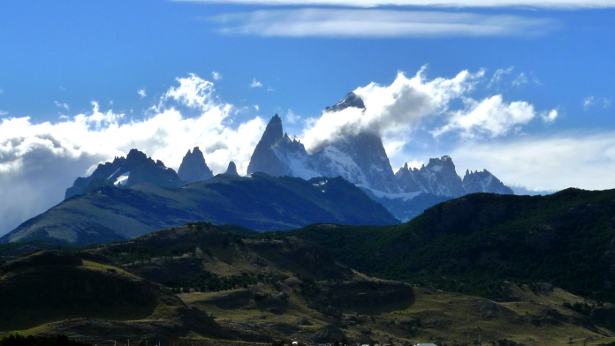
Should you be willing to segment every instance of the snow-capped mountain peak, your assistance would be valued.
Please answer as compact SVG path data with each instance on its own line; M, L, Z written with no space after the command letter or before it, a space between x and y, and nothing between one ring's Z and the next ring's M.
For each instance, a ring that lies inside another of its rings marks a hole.
M340 111L347 108L355 108L364 109L366 108L364 103L360 96L359 96L353 92L350 92L343 98L333 105L325 108L325 111L330 112L335 112Z
M150 158L144 153L136 149L132 149L126 157L116 157L113 161L98 165L94 172L88 177L80 177L76 179L73 185L66 190L65 197L68 198L90 192L105 186L117 186L128 187L140 184L148 184L166 187L179 187L182 183L175 171L167 167L160 161L155 161Z

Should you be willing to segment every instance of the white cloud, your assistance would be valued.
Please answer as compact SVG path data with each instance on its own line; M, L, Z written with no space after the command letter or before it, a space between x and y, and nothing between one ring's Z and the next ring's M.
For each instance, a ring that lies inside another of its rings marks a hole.
M179 84L177 87L172 87L162 96L160 104L158 108L165 105L169 101L174 101L189 107L206 110L215 104L211 103L214 90L214 86L213 82L205 80L193 73L184 78L178 78L176 79Z
M262 88L264 86L262 82L259 81L255 78L253 78L250 84L250 88Z
M66 111L68 111L70 110L70 106L65 102L61 102L56 100L54 102L55 106L62 109Z
M177 78L178 85L169 89L147 117L141 120L127 119L126 115L109 110L101 110L98 103L93 102L91 112L52 122L34 122L28 117L11 117L0 120L0 191L13 202L0 204L0 234L18 223L58 202L63 198L64 191L77 176L84 175L87 169L101 161L125 154L132 148L138 148L154 158L161 160L170 167L177 168L186 150L197 145L203 149L209 166L216 172L223 172L230 160L236 161L240 172L245 172L251 154L265 127L264 119L257 116L234 126L230 126L235 113L233 105L217 102L212 83L192 74L184 78ZM183 107L191 107L196 116L188 116L183 113Z
M509 140L482 142L469 142L461 143L451 154L460 172L468 168L483 167L488 169L506 183L510 185L521 186L534 190L558 190L569 187L577 187L587 189L609 189L615 187L615 175L611 173L615 170L615 133L606 131L598 133L568 133L551 136L539 136L517 138L513 141Z
M599 107L604 109L608 109L611 107L612 103L612 98L606 97L586 96L583 101L583 106L584 110L588 110L595 107Z
M286 121L287 123L292 125L296 124L300 119L301 121L301 116L295 113L292 109L288 109L287 113L286 114Z
M296 9L268 9L242 13L232 13L216 16L211 19L220 25L219 32L229 34L252 35L271 37L423 37L446 36L474 36L533 35L544 34L555 27L555 23L548 19L513 15L483 14L463 12L421 11L366 9L344 9L298 8Z
M221 73L217 71L212 71L211 76L214 81L217 81L222 80L223 77Z
M512 85L515 87L520 87L524 85L528 84L529 80L527 75L523 72L522 72L517 75L517 77L512 81Z
M511 67L497 69L493 74L488 84L487 83L487 87L491 89L499 87L504 77L512 73L514 69L514 66L509 66Z
M366 130L376 132L382 135L386 134L385 139L394 138L399 141L399 135L414 127L425 117L443 114L448 108L451 101L459 98L473 89L478 80L484 76L484 71L473 73L466 70L460 72L452 78L436 78L428 81L425 76L425 66L409 79L402 71L390 85L380 85L376 83L371 83L366 86L353 90L364 102L366 109L349 108L336 112L324 112L320 117L309 124L302 136L308 150L314 150L323 144L349 132L356 133Z
M559 111L556 109L549 110L551 111L541 113L541 117L542 117L544 122L549 123L551 123L555 121L559 116Z
M210 3L226 3L278 6L297 5L305 6L310 5L338 6L357 7L402 6L439 7L449 8L470 7L522 7L545 8L568 9L595 8L611 8L615 7L615 0L173 0L177 2Z
M592 107L595 103L595 97L593 96L587 96L583 101L583 106L585 110L586 110Z
M146 97L147 95L146 89L144 88L142 88L137 90L137 95L142 99Z
M524 101L517 101L509 103L504 102L502 95L495 95L479 101L469 101L470 105L469 109L465 110L455 111L447 124L440 128L434 131L435 136L439 136L445 133L456 130L460 132L462 136L471 138L482 135L486 135L490 137L496 137L504 135L517 128L528 123L534 118L536 114L534 106ZM555 110L553 120L558 116Z

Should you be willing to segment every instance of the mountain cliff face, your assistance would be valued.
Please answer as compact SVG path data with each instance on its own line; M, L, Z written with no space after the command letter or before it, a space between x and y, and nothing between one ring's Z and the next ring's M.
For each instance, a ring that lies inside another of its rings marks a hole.
M463 185L461 178L457 175L454 163L449 156L443 156L440 158L431 158L426 166L425 165L418 169L415 168L411 169L406 165L399 170L395 176L400 187L405 191L420 191L440 196L453 197L457 197L467 193Z
M248 174L259 172L265 173L274 176L288 176L293 174L287 161L280 157L280 153L299 151L301 148L295 147L288 137L284 135L281 118L276 113L272 118L268 124L259 142L255 148L248 167Z
M343 110L347 108L353 108L366 109L363 101L358 95L353 92L350 92L343 98L334 105L325 108L326 112L335 112Z
M487 192L491 192L501 194L513 194L513 190L505 185L497 178L487 170L479 171L472 172L467 170L463 179L463 184L464 190L468 193Z
M307 152L303 144L296 140L291 140L283 131L281 119L276 114L270 121L252 156L248 169L248 173L262 172L274 176L293 176L307 179L320 176L335 177L339 176L357 185L374 188L389 192L398 191L392 169L381 140L378 135L365 132L341 137L333 142L328 143L311 154Z
M377 190L389 192L396 192L399 190L395 183L392 169L381 139L377 134L366 132L344 136L339 138L317 151L314 156L317 158L319 170L324 176L341 176L350 181L358 185L372 188Z
M200 151L199 147L195 147L192 151L189 150L184 157L180 166L178 170L178 175L181 180L188 183L210 179L213 175L212 171L208 167L202 152Z
M270 121L252 156L248 169L249 174L260 172L275 176L292 176L307 179L315 177L341 177L362 188L370 197L383 205L400 220L408 220L434 204L469 193L486 192L505 194L513 193L509 188L487 171L468 173L463 181L457 173L452 159L448 156L430 159L428 163L419 169L411 169L406 165L394 173L380 136L368 131L346 134L324 144L313 152L308 154L303 144L296 140L292 140L284 132L280 117L275 115ZM325 109L330 112L340 111L348 107L365 108L362 99L353 92L332 106Z
M141 184L150 184L165 187L177 187L182 184L181 180L173 169L168 168L160 161L155 161L148 157L142 152L136 149L132 149L126 157L115 158L113 161L98 165L95 171L88 177L81 177L77 178L73 185L67 189L65 195L66 199L93 191L105 186L114 186L129 187Z

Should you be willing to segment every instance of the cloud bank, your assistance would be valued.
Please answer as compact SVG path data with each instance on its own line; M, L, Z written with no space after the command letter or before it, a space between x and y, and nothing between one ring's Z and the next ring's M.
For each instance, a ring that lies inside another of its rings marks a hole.
M461 143L451 154L459 170L476 167L486 167L509 185L523 186L532 190L550 190L554 191L569 187L575 187L587 189L604 189L615 188L615 176L611 173L615 171L615 131L604 131L593 133L586 133L578 132L558 134L549 136L530 136L514 140Z
M206 3L215 3L278 6L286 6L290 5L299 6L319 5L324 6L363 7L398 6L434 7L453 8L481 8L516 7L545 8L563 9L606 8L615 8L615 0L173 0L177 2Z
M375 132L382 136L389 156L394 155L406 145L412 137L412 131L427 121L435 128L429 132L436 137L451 134L464 138L492 138L501 137L519 130L525 125L539 117L546 122L554 122L559 112L555 109L538 112L533 105L525 101L506 102L502 95L498 94L475 100L471 95L479 83L487 83L484 71L472 72L465 70L450 78L440 77L429 80L426 75L426 68L422 67L412 78L400 72L390 85L381 85L374 83L356 89L352 91L364 101L365 109L351 107L338 111L324 111L319 118L312 120L303 133L302 140L309 151L315 151L323 145L349 133L358 133L364 131Z
M57 122L34 123L29 117L13 117L0 120L0 189L8 202L0 204L0 234L10 230L20 222L62 200L65 188L71 185L73 180L101 161L109 160L116 156L124 155L132 148L138 148L154 158L161 160L170 167L177 168L185 152L198 144L205 153L208 164L215 172L223 172L231 159L235 161L240 172L245 172L249 158L265 126L263 119L258 116L233 126L232 121L236 111L233 106L216 100L213 83L194 75L176 79L178 85L171 87L143 120L127 119L126 115L109 110L104 110L94 101L91 112L61 119Z
M267 37L376 37L380 38L393 37L482 36L499 36L522 35L526 36L546 33L556 25L548 19L510 15L482 14L463 12L448 12L364 9L343 9L299 8L297 9L268 9L242 13L231 13L217 16L211 19L219 25L218 31L227 34L252 35Z

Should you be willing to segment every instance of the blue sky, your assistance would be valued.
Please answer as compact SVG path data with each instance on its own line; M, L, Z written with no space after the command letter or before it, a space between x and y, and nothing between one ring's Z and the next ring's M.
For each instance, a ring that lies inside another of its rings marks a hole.
M73 110L86 110L93 99L103 103L113 101L117 108L127 111L133 108L137 116L149 104L137 96L135 89L144 88L153 96L162 93L176 77L192 72L205 76L218 70L225 78L217 86L221 97L235 104L259 104L264 114L293 109L299 114L316 115L322 108L356 87L374 81L388 84L399 70L414 73L421 65L430 64L430 75L451 75L463 69L494 69L512 66L519 72L533 73L542 83L542 87L528 87L510 91L509 96L530 99L539 106L548 107L556 104L569 114L583 112L583 98L592 95L609 97L615 94L615 86L607 76L615 75L615 45L611 44L615 25L615 10L462 9L451 10L484 13L502 13L554 20L554 27L536 35L521 34L510 37L442 37L348 38L266 38L250 35L219 34L217 23L207 19L225 13L244 12L271 8L262 6L180 3L163 0L131 1L9 1L0 4L0 44L3 48L0 60L1 109L12 114L28 114L38 119L53 119L59 111L53 101L67 102ZM595 108L591 116L568 116L557 126L610 126L609 111ZM276 91L252 90L247 86L254 77Z
M446 0L432 0L420 7L415 0L337 0L183 1L156 0L58 1L7 0L0 2L0 187L16 198L15 207L0 208L0 214L11 226L61 200L64 188L98 162L124 154L134 145L175 168L184 152L194 144L207 148L206 158L214 170L221 171L231 159L238 161L239 169L244 171L252 148L267 120L275 113L281 114L290 133L311 144L336 133L329 128L338 125L339 116L320 112L355 88L373 100L372 119L381 129L394 169L408 161L417 165L433 156L452 154L461 175L465 169L489 169L508 184L535 190L555 190L571 186L594 189L615 187L615 99L615 1L583 0ZM408 93L404 109L395 113L381 102L417 86L427 93L445 94L445 100ZM465 71L469 74L456 91L448 84ZM433 102L432 107L414 111L412 102ZM345 119L354 126L365 126L359 121Z

